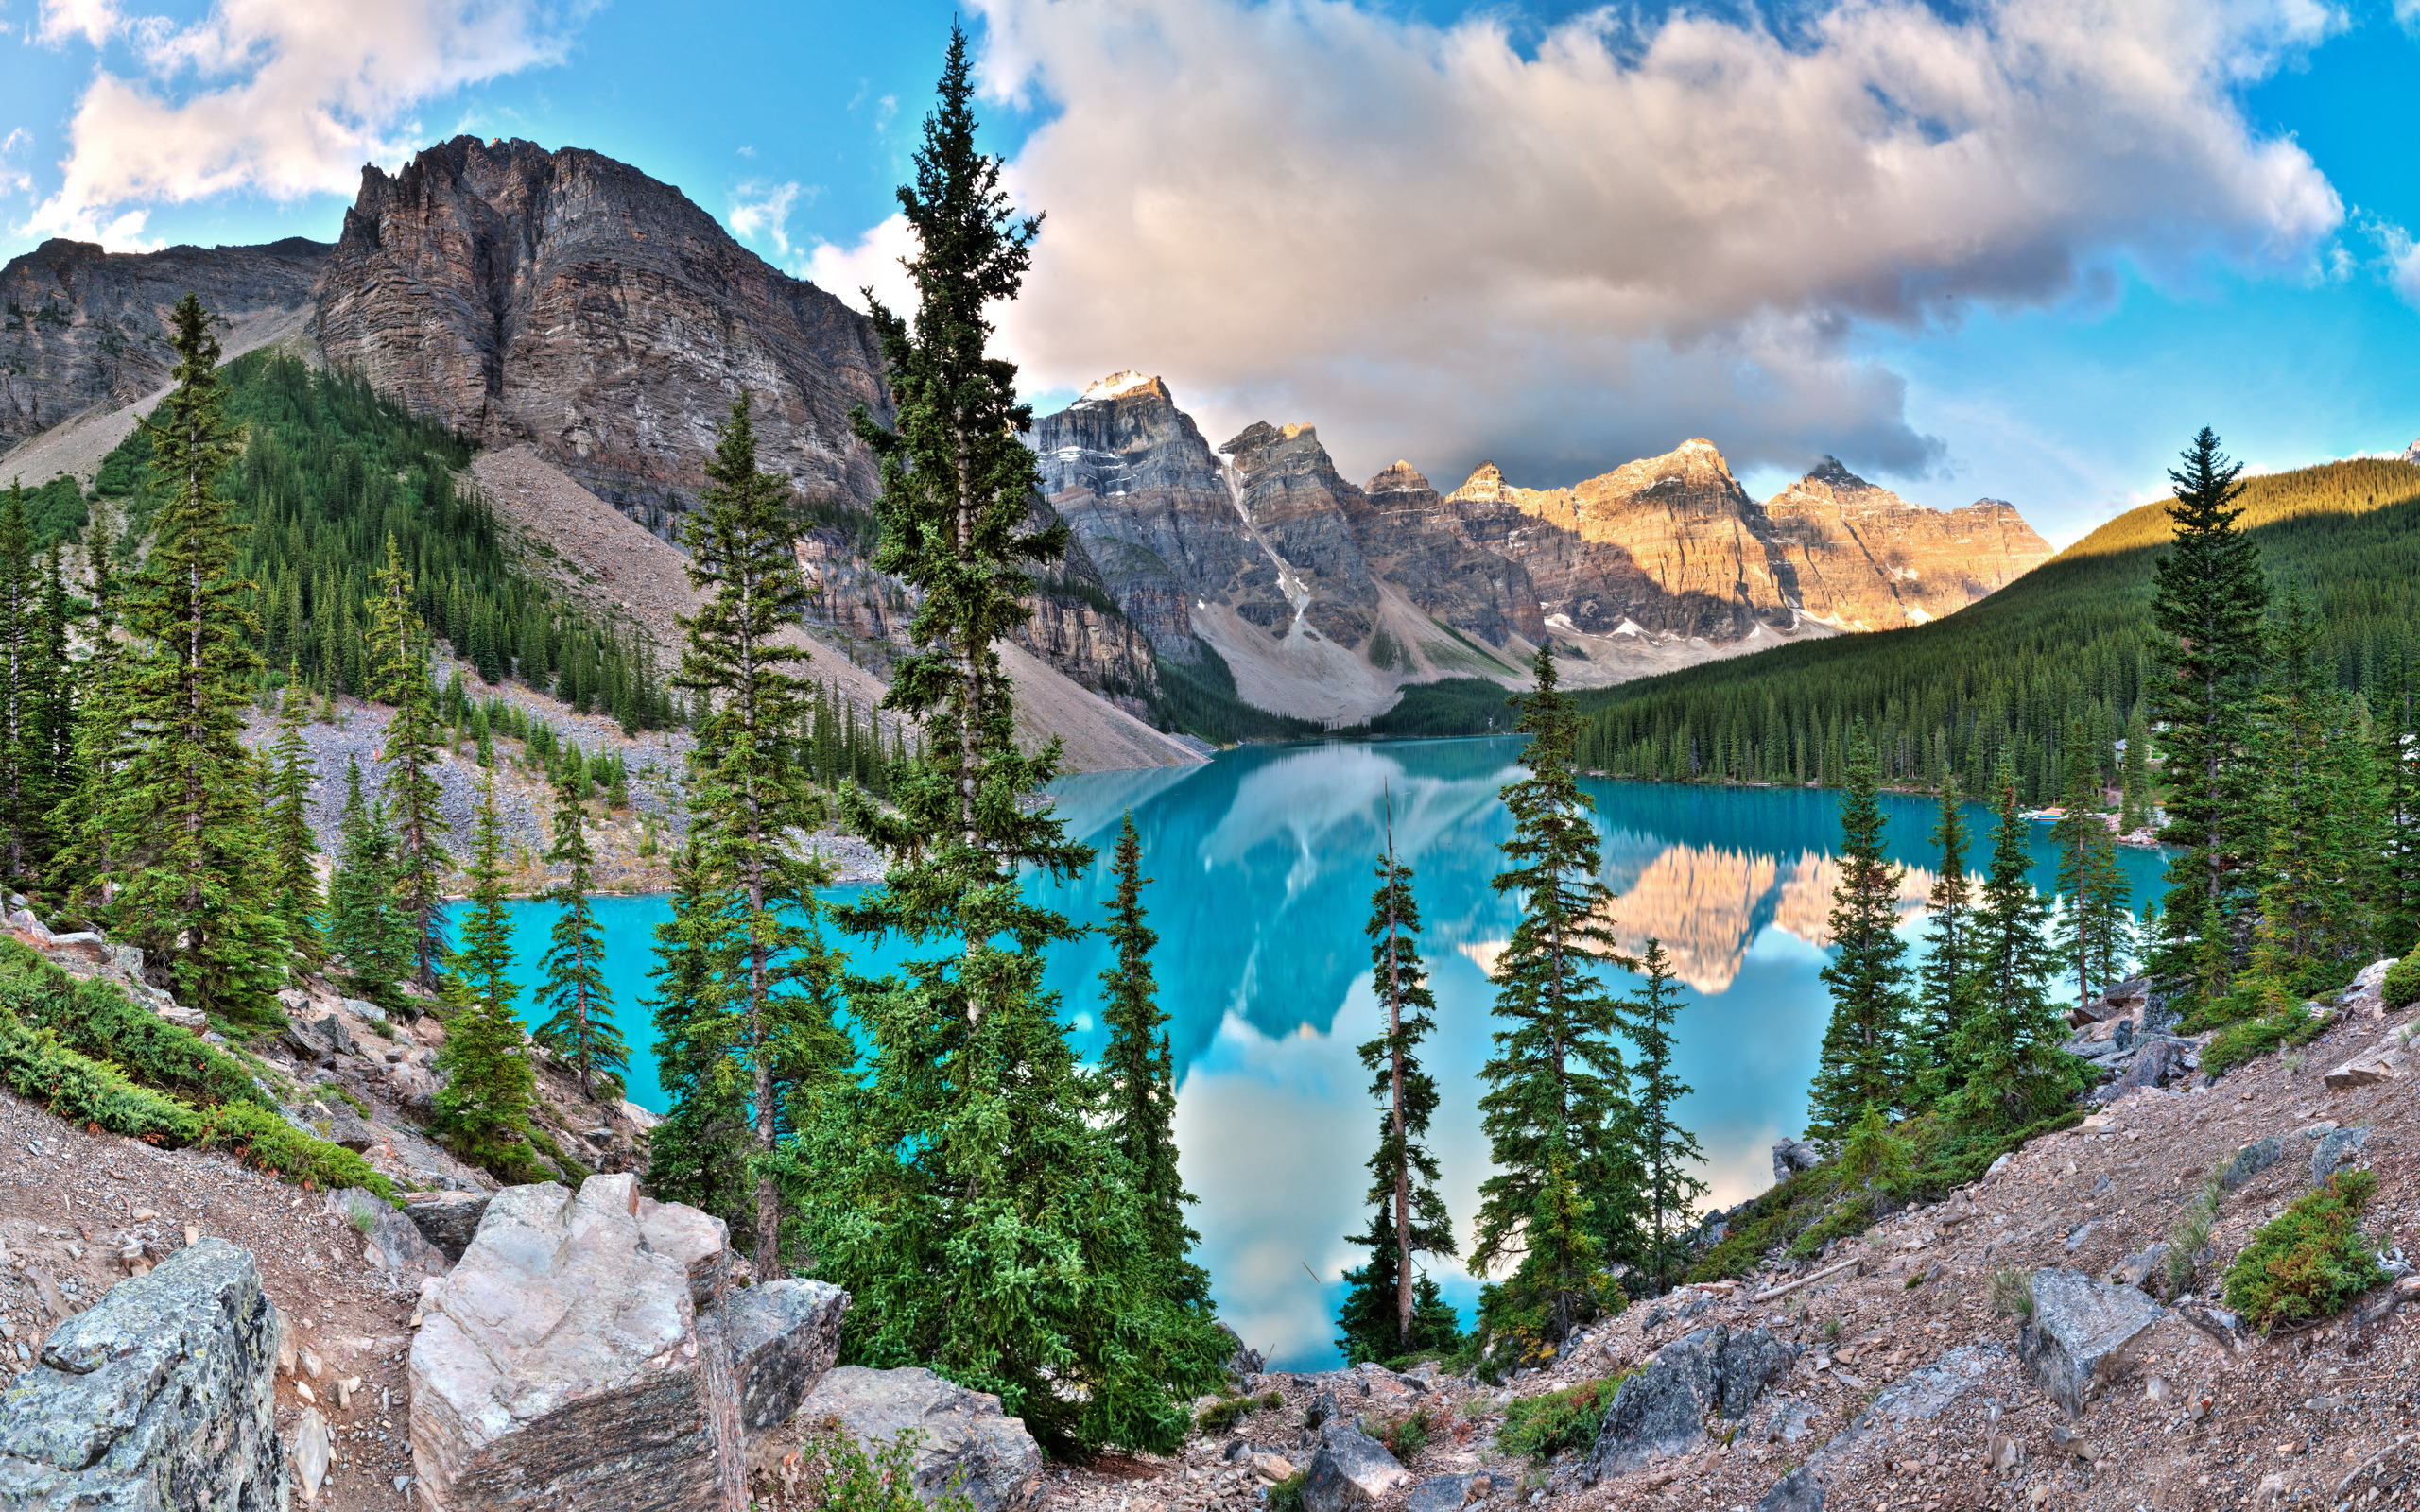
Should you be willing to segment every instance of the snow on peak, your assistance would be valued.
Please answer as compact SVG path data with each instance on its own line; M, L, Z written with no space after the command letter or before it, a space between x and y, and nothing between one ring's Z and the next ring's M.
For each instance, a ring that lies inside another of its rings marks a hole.
M1125 369L1098 380L1085 389L1081 397L1084 400L1108 400L1156 384L1155 378L1133 369Z

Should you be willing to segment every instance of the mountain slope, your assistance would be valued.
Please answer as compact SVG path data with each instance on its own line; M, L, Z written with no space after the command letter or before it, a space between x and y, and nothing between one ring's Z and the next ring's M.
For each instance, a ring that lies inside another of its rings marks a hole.
M1790 647L1583 696L1595 710L1583 749L1594 767L1650 777L1833 782L1848 726L1862 718L1876 730L1890 780L1926 782L1945 760L1976 791L2003 748L2013 755L2029 800L2051 795L2067 721L2078 719L2100 752L2121 737L2152 669L2150 605L2153 569L2170 530L2163 504L2133 509L1985 600L1940 622L1867 637ZM2257 538L2273 585L2298 584L2313 598L2326 626L2327 652L2346 687L2377 688L2396 655L2411 656L2420 644L2420 464L2363 458L2247 480L2242 524Z

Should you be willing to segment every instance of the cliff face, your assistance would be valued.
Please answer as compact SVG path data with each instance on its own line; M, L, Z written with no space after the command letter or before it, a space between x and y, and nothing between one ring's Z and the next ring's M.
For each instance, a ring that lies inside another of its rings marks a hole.
M1537 591L1528 568L1506 555L1498 532L1483 540L1471 516L1446 504L1423 474L1400 460L1370 481L1363 490L1364 504L1352 522L1366 557L1382 580L1400 588L1414 604L1441 622L1501 649L1513 635L1538 644L1547 634Z
M856 404L889 413L872 324L823 290L781 273L741 247L680 191L593 151L458 137L424 151L395 176L370 166L319 285L316 332L327 355L414 409L497 443L523 439L601 496L653 524L700 489L715 425L743 387L752 394L761 461L809 498L869 504L878 487L873 459L850 435L847 413Z
M1916 506L1849 472L1839 461L1826 456L1811 472L1764 504L1776 558L1794 571L1804 612L1842 627L1881 629L1939 618L1979 599L2050 557L2052 549L2005 502L1988 499L1946 513Z
M1353 518L1369 510L1363 492L1340 477L1309 424L1272 425L1256 421L1219 449L1233 459L1238 498L1253 527L1288 568L1280 584L1292 603L1283 609L1261 600L1237 607L1244 618L1282 637L1295 618L1347 650L1360 647L1376 625L1377 587L1352 526Z
M265 246L206 249L182 246L144 254L105 253L99 245L52 238L0 269L0 453L92 407L115 408L134 402L166 385L174 357L167 345L167 316L188 290L230 322L221 341L259 318L302 309L329 254L329 245L292 238Z
M1187 661L1197 655L1190 606L1197 600L1260 606L1260 618L1282 627L1292 614L1269 555L1251 536L1217 455L1159 380L1128 371L1095 384L1076 404L1038 420L1032 438L1041 464L1045 492L1088 551L1107 589L1161 654Z

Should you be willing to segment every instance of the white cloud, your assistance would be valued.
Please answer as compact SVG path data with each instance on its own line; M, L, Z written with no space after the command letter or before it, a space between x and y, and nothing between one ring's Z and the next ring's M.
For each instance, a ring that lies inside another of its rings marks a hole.
M31 190L33 181L30 175L28 162L34 141L29 130L21 127L11 129L0 143L0 198Z
M875 297L895 313L911 313L918 301L913 285L900 261L914 254L917 246L904 215L895 214L862 235L855 245L847 248L820 241L810 256L804 277L860 311L868 309L864 292L870 285Z
M2400 25L2416 35L2420 35L2420 0L2394 0L2394 14Z
M794 181L773 186L752 182L741 185L735 193L733 207L727 218L733 233L745 240L771 240L782 261L787 262L791 249L786 232L787 215L803 191L801 185Z
M1650 25L1609 8L1548 29L1525 57L1492 11L1442 29L1337 0L984 0L987 91L1054 110L1011 165L1018 203L1048 214L1026 296L1002 325L1033 387L1075 387L1129 365L1163 373L1209 421L1313 420L1347 469L1366 472L1401 454L1448 472L1488 451L1529 482L1564 478L1704 433L1743 462L1798 461L1822 449L1885 472L1923 469L1939 448L1906 421L1902 380L1858 348L1860 329L1953 324L1974 304L2004 309L2105 299L2120 264L2181 284L2210 259L2256 272L2308 273L2343 214L2338 196L2298 145L2255 134L2231 93L2328 35L2342 18L2305 0L1986 1L1949 20L1910 0L1846 0L1790 36L1685 10ZM886 232L830 261L856 268Z
M2420 310L2420 247L2401 226L2377 222L2367 228L2383 247L2386 277L2389 284L2403 301Z
M97 67L70 122L63 180L21 231L120 243L143 225L144 207L243 189L283 199L353 189L365 162L398 163L419 145L413 112L423 102L466 85L562 59L585 0L565 9L539 0L220 0L201 21L181 28L154 19L128 19L106 0L47 0L43 16L44 38L78 36L96 44L119 28L135 36L146 73L131 78Z

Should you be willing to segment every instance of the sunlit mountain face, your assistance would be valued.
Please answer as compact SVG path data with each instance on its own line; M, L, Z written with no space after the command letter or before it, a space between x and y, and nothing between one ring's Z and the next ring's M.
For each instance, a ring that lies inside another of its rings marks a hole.
M1492 886L1512 822L1496 794L1519 773L1516 741L1489 740L1253 746L1193 767L1070 777L1053 790L1070 835L1099 849L1095 867L1066 885L1030 885L1080 922L1098 922L1115 889L1107 859L1121 816L1132 812L1143 839L1157 981L1181 1078L1177 1126L1201 1247L1224 1317L1285 1367L1328 1363L1342 1271L1364 1258L1343 1236L1361 1229L1379 1115L1356 1047L1381 1032L1365 926L1386 838L1413 868L1439 1025L1425 1051L1443 1095L1432 1135L1449 1208L1466 1239L1489 1161L1475 1106L1493 1031L1490 969L1514 923L1519 900ZM1676 1065L1693 1091L1680 1111L1705 1149L1712 1203L1728 1207L1770 1185L1772 1143L1799 1132L1829 1004L1822 983L1839 824L1837 793L1592 782L1615 937L1626 951L1662 940L1685 987ZM633 1094L658 1108L645 1006L652 927L667 910L655 899L603 900L617 1014L634 1048ZM1054 951L1046 979L1076 1042L1089 1057L1102 1049L1099 972L1111 963L1107 942L1090 937ZM1937 859L1926 848L1935 816L1929 800L1885 795L1888 850L1901 865L1902 935L1915 945ZM897 944L835 937L856 973L877 974L908 954ZM521 906L522 981L534 981L551 904ZM1484 1280L1447 1258L1431 1263L1448 1297L1468 1310ZM2138 902L2153 895L2160 857L2124 852ZM2035 833L2036 886L2051 885L2047 825ZM1990 815L1972 808L1976 864L1988 842ZM1608 968L1608 986L1626 992L1631 979Z

